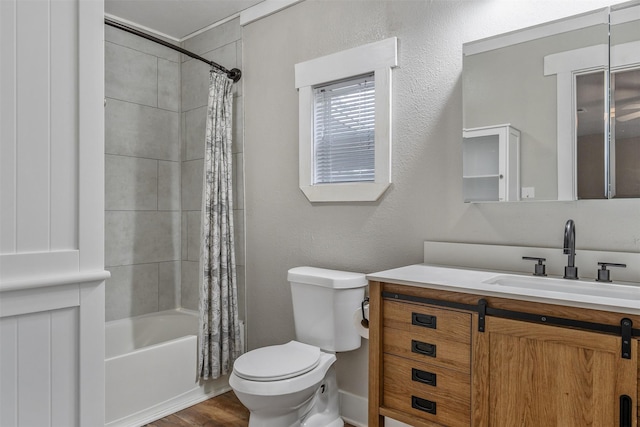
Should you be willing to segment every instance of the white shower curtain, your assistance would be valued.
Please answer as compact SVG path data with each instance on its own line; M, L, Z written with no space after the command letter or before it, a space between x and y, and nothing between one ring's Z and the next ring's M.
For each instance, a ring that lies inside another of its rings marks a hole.
M211 69L210 76L209 99L207 112L203 188L203 199L201 229L200 274L200 294L199 309L200 317L199 340L199 374L202 379L217 378L230 372L234 361L242 353L239 327L234 238L232 183L232 81L224 73Z

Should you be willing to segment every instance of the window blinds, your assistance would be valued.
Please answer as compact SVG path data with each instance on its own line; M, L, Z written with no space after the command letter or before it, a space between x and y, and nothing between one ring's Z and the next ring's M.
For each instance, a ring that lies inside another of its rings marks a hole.
M331 84L314 88L314 115L313 119L314 145L313 153L314 171L313 184L375 181L374 141L375 109L375 92L374 75L370 74Z

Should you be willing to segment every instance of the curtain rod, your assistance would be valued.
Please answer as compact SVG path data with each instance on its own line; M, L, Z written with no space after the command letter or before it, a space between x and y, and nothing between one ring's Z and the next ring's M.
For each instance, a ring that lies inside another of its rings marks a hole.
M228 77L235 83L239 81L242 75L241 70L235 68L228 70L224 67L212 61L210 61L200 56L182 48L136 29L122 24L116 21L106 18L104 20L105 24L133 34L146 39L162 45L171 49L175 50L188 56L206 63L215 68L227 74Z

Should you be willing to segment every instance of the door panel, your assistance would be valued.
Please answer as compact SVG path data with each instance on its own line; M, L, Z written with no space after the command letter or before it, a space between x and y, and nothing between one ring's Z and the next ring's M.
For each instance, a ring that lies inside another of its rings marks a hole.
M488 362L489 366L487 384L489 396L489 426L615 426L620 425L620 395L629 395L633 401L634 421L637 389L637 341L632 340L632 359L621 359L621 338L609 335L497 318L488 316L486 323Z

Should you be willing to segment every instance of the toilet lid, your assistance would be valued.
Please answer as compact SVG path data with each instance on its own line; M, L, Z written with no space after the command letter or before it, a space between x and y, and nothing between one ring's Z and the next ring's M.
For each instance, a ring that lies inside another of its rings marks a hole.
M302 343L292 341L282 345L270 346L256 349L244 354L235 361L233 370L236 375L247 380L260 381L274 381L286 379L301 375L313 369L318 365L320 357L320 348Z

